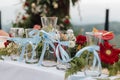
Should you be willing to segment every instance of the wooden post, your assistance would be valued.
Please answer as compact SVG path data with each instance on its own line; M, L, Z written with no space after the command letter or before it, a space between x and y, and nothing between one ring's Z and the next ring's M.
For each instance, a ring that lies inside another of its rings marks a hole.
M106 9L106 16L105 21L105 25L104 29L108 31L109 31L109 9Z
M2 29L1 20L1 10L0 13L0 29Z

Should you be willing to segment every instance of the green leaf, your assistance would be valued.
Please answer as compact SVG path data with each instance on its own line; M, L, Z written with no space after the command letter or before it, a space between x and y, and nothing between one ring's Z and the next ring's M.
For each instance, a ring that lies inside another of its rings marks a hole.
M84 64L84 59L79 57L77 57L73 58L73 59L70 63L70 68L66 70L65 77L65 79L69 76L78 72L79 70L80 72L83 68L85 63Z

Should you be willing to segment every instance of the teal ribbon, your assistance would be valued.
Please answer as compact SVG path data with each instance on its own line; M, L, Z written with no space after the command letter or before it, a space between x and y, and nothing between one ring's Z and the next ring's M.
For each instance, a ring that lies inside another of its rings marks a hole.
M35 54L35 51L36 47L41 40L41 37L38 35L40 35L40 31L38 30L33 30L28 34L32 37L30 38L18 38L20 37L14 38L10 38L7 40L11 41L15 42L15 43L20 45L21 48L22 46L22 50L20 56L18 60L19 61L21 62L23 60L24 56L26 50L25 49L28 44L30 44L32 47L32 57L31 58L32 60Z
M42 39L43 37L43 43L44 43L42 51L39 62L38 61L38 65L41 65L44 58L45 52L46 52L46 48L49 46L55 51L54 41L55 42L56 42L53 38L52 40L52 36L55 36L53 35L52 35L42 30L41 31L43 34Z
M38 65L41 65L44 58L44 57L46 50L47 46L49 46L54 50L58 61L63 63L71 61L73 58L70 58L68 54L63 48L62 46L69 46L70 42L69 44L69 41L64 41L56 40L53 38L56 33L55 32L49 33L48 33L43 30L37 31L39 30L34 30L32 31L28 34L32 37L31 38L27 38L23 39L19 38L11 38L8 40L12 41L16 42L14 43L21 44L22 46L22 51L20 56L19 61L22 61L24 57L25 49L25 48L27 44L31 44L33 49L32 52L32 58L31 58L32 60L34 56L34 52L37 45L40 41L43 41L44 44L43 45L42 53L39 60ZM93 66L95 66L95 65L98 60L98 67L101 67L101 62L99 58L98 53L95 51L99 50L99 46L93 45L91 46L89 46L85 47L78 51L74 57L80 57L82 53L86 50L88 50L88 51L93 53L94 55ZM57 48L56 46L56 50L54 44L54 43L58 43ZM40 34L41 33L44 35L40 36ZM38 32L37 34L35 33Z
M69 41L60 41L62 42L58 42L58 44L56 48L56 56L58 61L64 63L70 61L70 58L68 54L63 48L62 46L69 46Z
M82 53L86 50L93 53L91 54L94 54L93 65L94 68L97 62L98 62L97 68L98 66L98 68L102 68L101 65L101 61L98 55L98 52L97 51L99 50L99 46L93 45L91 46L85 47L80 50L76 53L75 57L80 57Z
M54 50L58 61L63 62L67 62L71 59L70 58L68 54L63 48L62 46L69 46L69 41L61 41L61 42L58 40L56 40L53 38L56 33L53 32L49 33L46 32L42 30L39 32L43 33L43 36L42 37L44 41L43 40L44 43L41 56L40 57L40 61L39 59L38 65L41 65L44 58L44 57L46 50L47 46L49 46ZM54 43L58 43L58 46L57 44L56 50L54 44ZM60 54L59 52L60 50Z

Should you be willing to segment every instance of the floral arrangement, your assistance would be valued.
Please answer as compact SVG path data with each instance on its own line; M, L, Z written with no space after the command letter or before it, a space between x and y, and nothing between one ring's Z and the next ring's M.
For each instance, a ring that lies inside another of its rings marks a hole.
M114 34L113 32L109 32L104 30L98 30L94 28L93 31L94 32L98 32L102 33L101 39L102 39L101 43L98 44L99 48L100 46L100 51L99 49L98 54L100 58L103 70L102 68L102 72L111 76L112 75L116 75L120 73L120 67L119 69L120 63L120 49L115 47L115 45L111 45L113 44L109 43L109 39L110 40L114 38ZM66 79L69 75L77 73L79 71L83 70L83 69L85 66L85 59L87 51L84 51L86 52L82 52L84 53L81 57L77 57L73 58L73 59L70 63L71 68L70 68L67 70L66 71L65 77ZM75 47L76 51L77 51L85 47L86 45L87 47L87 40L86 36L82 35L78 35L76 38L76 45ZM93 35L97 37L99 36L95 35Z
M6 32L2 30L0 30L0 57L1 59L1 55L6 55L15 54L17 51L17 45L16 45L12 42L10 42L6 39L12 36L10 35Z
M0 48L0 57L2 55L6 55L10 56L12 54L16 54L21 53L17 50L20 49L20 46L12 41L6 40L9 38L16 37L11 34L8 34L7 32L0 30L1 34L0 35L1 36L4 36L3 38L2 37L0 39L0 40L2 43L1 47ZM36 25L33 26L33 29L36 30L40 30L41 28L41 26L36 24ZM31 47L29 45L29 51L31 51ZM6 38L4 38L4 37L8 37ZM23 33L22 35L24 35ZM34 33L34 35L35 35L35 34ZM40 48L40 50L41 50L41 49Z
M4 42L4 46L6 47L0 48L0 58L2 55L7 56L5 55L10 56L11 54L15 54L19 53L18 49L18 45L17 45L13 42L11 42L7 40Z
M69 10L70 0L33 0L29 1L31 0L25 0L27 1L23 2L23 7L24 13L22 12L18 13L18 14L15 21L13 22L13 26L15 27L30 28L36 24L42 25L41 24L41 20L40 18L44 16L50 17L51 16L57 16L58 18L58 25L61 30L67 30L70 26L71 25L69 19L70 18L69 14ZM79 1L77 0L71 0L73 5L75 5L75 2Z
M98 38L99 38L103 39L102 40L98 45L100 47L100 51L99 49L98 54L102 63L102 67L104 72L107 74L111 75L115 75L120 73L120 67L119 69L120 63L120 49L115 47L115 45L111 45L113 44L109 43L109 40L113 39L115 35L114 34L113 32L109 32L104 30L98 30L94 28L93 30L94 34L96 32L98 32L102 34L100 38L99 36L97 35L93 35ZM85 47L89 45L87 45L87 40L86 36L82 35L79 35L75 37L75 36L72 29L68 29L65 34L58 31L56 31L56 36L53 37L57 40L58 39L62 41L70 41L69 49L72 57L74 56L76 52ZM89 51L84 51L82 56L77 58L75 57L69 62L70 64L70 68L66 70L66 73L65 78L72 74L77 73L79 71L83 70L83 69L85 66L85 59L86 55L88 52ZM14 54L18 53L18 45L14 44L14 42L10 42L6 40L6 42L4 42L5 48L0 49L0 55L7 55ZM42 43L40 42L38 45L37 50L40 50L39 52L41 51L42 47ZM39 29L37 30L41 29L40 25L36 25L35 24L34 29Z

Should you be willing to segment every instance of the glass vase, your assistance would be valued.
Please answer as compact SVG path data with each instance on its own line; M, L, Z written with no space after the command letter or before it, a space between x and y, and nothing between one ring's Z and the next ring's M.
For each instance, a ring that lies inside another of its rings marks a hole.
M55 51L52 47L51 44L55 45L54 44L55 39L54 38L55 34L54 30L55 32L57 21L57 17L41 17L42 27L42 29L48 33L50 35L44 34L43 35L42 40L43 38L42 42L43 44L42 48L43 47L42 51L42 55L39 62L42 66L48 67L52 67L57 65L56 60Z
M65 62L57 61L57 66L55 67L59 70L68 70L66 69L70 68L70 64L67 62ZM70 53L68 47L67 46L63 46L61 47L65 50L69 57L70 57ZM60 52L60 54L63 54L61 52ZM61 56L61 55L60 55L60 56Z
M88 46L93 45L100 45L98 44L102 41L101 40L102 33L96 32L86 32L87 42L87 44Z
M30 38L32 36L29 36L29 32L30 32L34 29L30 28L27 28L29 29L25 29L25 36L26 38Z
M84 72L86 76L95 77L97 77L101 75L101 68L102 70L101 65L100 59L96 50L95 49L93 50L89 50L87 51L87 55L85 61L85 67ZM86 32L87 41L87 45L90 46L96 46L101 42L101 38L102 34L100 33Z
M46 49L44 57L41 65L45 67L55 67L57 64L55 53L55 52L50 45L46 45Z
M28 44L26 45L25 54L25 62L29 64L34 64L38 62L38 60L36 48L37 46L33 44Z
M47 32L53 32L56 28L57 21L57 17L41 17L41 19L43 30L45 30Z

